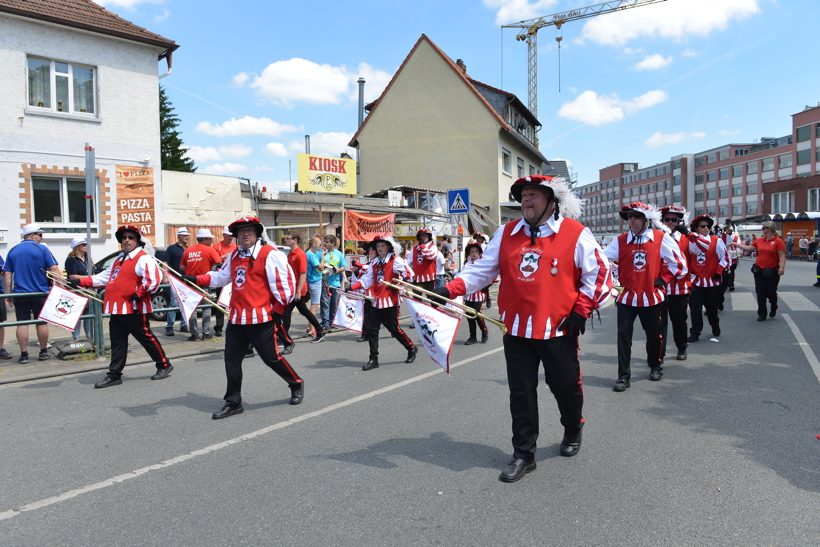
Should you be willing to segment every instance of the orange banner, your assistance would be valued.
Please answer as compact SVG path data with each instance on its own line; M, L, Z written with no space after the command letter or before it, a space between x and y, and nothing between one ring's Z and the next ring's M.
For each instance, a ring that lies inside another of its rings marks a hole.
M370 241L376 236L392 237L393 233L395 217L395 214L377 215L370 215L347 210L343 234L344 240Z

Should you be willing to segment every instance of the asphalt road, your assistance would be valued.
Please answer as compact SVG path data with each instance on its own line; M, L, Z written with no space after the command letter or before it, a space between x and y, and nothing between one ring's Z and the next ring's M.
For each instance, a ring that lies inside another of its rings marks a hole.
M290 362L306 380L305 403L289 407L287 385L255 358L245 362L244 414L218 422L209 416L221 407L225 383L221 354L178 360L169 380L150 382L153 365L129 367L123 385L94 391L100 373L11 385L0 389L0 463L0 546L405 545L820 545L820 383L812 367L820 350L820 289L813 288L814 264L790 262L780 288L783 299L776 319L758 323L749 307L752 287L748 259L738 270L738 285L721 317L723 334L717 344L706 337L690 347L687 362L668 361L662 382L649 382L640 327L636 327L632 387L623 394L610 391L617 374L614 306L603 309L601 322L581 338L586 422L582 451L574 458L559 458L560 427L554 401L545 386L541 390L541 431L536 471L514 484L499 483L497 475L511 454L507 388L499 330L492 330L489 344L465 346L466 321L453 351L451 378L421 353L415 364L403 364L405 353L396 341L382 337L382 368L362 373L368 350L349 333L333 334L320 344L298 343Z

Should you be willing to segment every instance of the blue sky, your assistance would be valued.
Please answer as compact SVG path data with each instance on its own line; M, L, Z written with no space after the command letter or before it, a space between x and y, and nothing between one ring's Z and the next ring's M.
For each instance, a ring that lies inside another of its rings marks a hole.
M482 0L418 1L285 2L194 0L97 0L116 14L179 43L171 76L161 80L182 122L180 132L201 172L247 177L271 189L289 189L289 159L296 177L296 154L304 151L304 135L311 134L312 153L338 156L357 128L357 78L365 77L367 101L377 98L423 32L453 59L464 59L470 77L511 92L527 103L526 44L515 41L515 29L501 29L502 24L595 4L598 0ZM661 3L566 24L561 31L561 92L558 88L558 57L553 26L539 31L538 100L541 151L549 158L568 159L581 184L597 181L598 169L623 161L650 166L679 153L702 151L729 142L746 142L790 133L791 115L820 102L820 73L815 51L820 4L817 0L669 0Z

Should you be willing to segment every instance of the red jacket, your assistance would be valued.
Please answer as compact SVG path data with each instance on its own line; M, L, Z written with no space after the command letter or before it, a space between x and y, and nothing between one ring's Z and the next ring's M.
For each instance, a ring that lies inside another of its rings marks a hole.
M148 314L153 311L151 299L151 295L156 292L161 282L162 275L156 261L139 247L129 254L122 253L108 269L94 276L81 278L80 283L81 287L106 288L104 296L103 313L114 315L127 314ZM136 301L131 300L135 294L137 297Z

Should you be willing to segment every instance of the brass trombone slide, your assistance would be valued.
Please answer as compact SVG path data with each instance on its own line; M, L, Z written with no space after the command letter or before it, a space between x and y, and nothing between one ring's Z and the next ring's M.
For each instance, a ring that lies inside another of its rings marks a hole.
M463 310L463 314L470 319L480 318L499 327L504 335L507 333L507 328L503 323L478 312L466 305L458 302L454 300L443 297L433 292L416 286L408 282L398 279L393 279L395 284L386 282L382 280L381 283L400 291L405 291L416 292L414 298L431 305L437 308L441 307L441 311L452 314L460 312L447 308L442 305L441 301L444 301L458 309ZM420 294L425 293L433 296L440 301L435 301Z
M96 292L89 290L85 288L75 287L71 285L68 279L60 275L50 271L46 271L46 276L65 289L96 301L102 303L104 302L98 297Z
M229 316L230 311L222 306L222 305L215 301L210 299L208 294L203 291L200 287L195 284L191 283L184 279L182 274L162 262L156 261L159 267L168 273L173 273L181 280L193 288L198 292L203 295L203 300L208 303L214 306L218 311L222 312L225 316Z
M349 298L357 300L366 300L372 302L376 301L374 297L359 293L351 292L347 291L343 291L340 293Z

